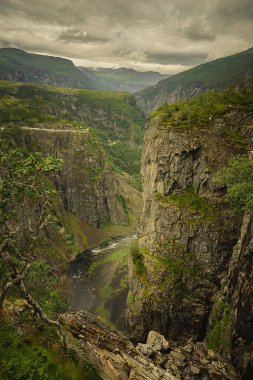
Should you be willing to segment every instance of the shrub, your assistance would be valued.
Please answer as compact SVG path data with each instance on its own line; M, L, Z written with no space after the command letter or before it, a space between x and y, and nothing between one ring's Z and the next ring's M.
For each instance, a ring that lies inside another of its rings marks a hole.
M231 206L234 211L238 213L243 211L252 210L253 208L253 160L252 160L245 156L238 156L233 158L229 161L228 166L218 171L214 177L214 182L222 186L226 186L227 190L227 196Z
M43 330L42 335L32 335L26 334L25 336L17 334L14 328L4 325L0 326L0 378L3 380L79 380L83 379L88 380L101 380L101 377L96 369L92 367L89 363L80 364L77 359L75 352L68 351L63 353L50 346L50 342L55 341L54 335L52 330ZM40 340L47 344L47 348L41 345Z
M253 84L250 82L238 88L229 88L222 92L210 90L193 98L188 99L172 104L165 104L156 111L151 114L151 116L159 116L162 121L166 123L166 124L175 128L190 128L199 125L208 125L213 118L216 118L235 110L250 112L253 110L253 103L252 98L253 88Z

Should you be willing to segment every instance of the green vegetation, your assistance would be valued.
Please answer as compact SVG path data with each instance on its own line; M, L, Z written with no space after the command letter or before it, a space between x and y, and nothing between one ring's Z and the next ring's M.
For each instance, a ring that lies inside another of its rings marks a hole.
M138 276L144 279L146 278L147 272L146 274L146 269L143 260L143 255L142 251L138 245L137 241L136 241L134 242L133 242L130 248L130 255L132 259L133 265L134 263L135 270Z
M231 206L233 210L237 213L253 209L253 160L245 156L236 156L229 161L228 166L224 168L217 172L214 178L214 182L221 186L226 186L227 190L227 196Z
M53 275L52 271L52 267L44 260L36 260L33 264L31 270L28 275L26 281L27 288L43 309L48 315L57 315L65 309L65 305L60 295L58 287L58 279Z
M69 212L65 212L65 217L66 223L69 228L69 230L73 232L74 236L70 236L68 237L71 244L74 252L76 253L80 253L86 249L87 249L89 245L88 238L84 233L83 230L78 222L78 221L77 217L73 214Z
M133 291L130 290L128 294L128 300L131 305L133 305L135 302L135 296L133 292Z
M207 348L217 351L221 351L229 354L230 350L230 334L229 325L231 308L229 304L224 304L220 300L215 306L213 311L214 315L213 314L214 321L213 326L206 339Z
M12 148L2 142L0 161L1 176L0 199L0 230L1 234L0 261L0 271L1 275L0 288L0 317L7 309L20 306L22 310L18 312L19 318L19 330L23 335L18 335L14 328L1 325L0 332L0 378L6 380L68 379L75 380L84 379L97 380L101 378L95 369L88 365L83 365L73 356L74 352L63 351L59 338L53 325L58 327L58 322L49 318L55 318L65 307L60 294L60 277L66 264L66 256L69 246L62 236L67 231L60 221L57 211L59 198L49 178L62 167L60 160L50 156L45 159L39 152L31 153L19 148ZM51 334L47 340L47 329ZM43 332L39 336L41 328Z
M166 276L166 281L170 281L178 277L179 275L184 274L195 275L199 273L200 268L195 262L194 258L194 254L190 253L185 254L183 257L171 257L169 253L173 253L173 248L171 247L166 251L166 245L163 245L163 250L158 251L154 254L151 254L145 247L140 249L137 243L138 242L134 242L130 249L130 253L134 266L136 272L139 277L145 280L147 275L146 269L143 260L144 257L146 257L153 262L153 265L156 265L159 271L161 270L169 270L170 276ZM175 244L175 250L178 251L178 248ZM159 284L162 286L165 284Z
M70 351L63 352L59 345L57 333L50 329L44 330L39 334L31 333L32 329L20 335L12 328L5 325L1 325L0 330L0 378L4 380L79 380L83 379L88 380L100 380L101 378L96 370L89 365L81 365L75 357L74 352Z
M171 288L171 293L178 292L188 303L188 300L196 299L196 295L193 293L188 291L184 281L188 278L201 278L201 267L196 259L196 254L191 252L186 252L184 247L181 243L169 241L163 241L151 252L145 247L139 248L135 242L130 251L134 268L136 274L142 281L142 298L153 301L154 303L161 302L160 298L165 290ZM130 290L128 297L129 302L132 306L135 302L135 295ZM152 268L152 276L153 280L150 284L147 274L146 267Z
M118 201L122 206L124 210L126 217L127 215L128 223L130 223L129 208L128 201L124 196L120 194L117 198Z
M182 258L172 258L168 257L164 258L153 255L148 256L153 260L151 261L156 262L157 265L166 267L176 279L177 275L183 274L195 275L199 272L199 268L196 264L192 267L189 263L190 260L192 265L194 262L194 255L189 253Z
M206 200L200 197L194 191L193 187L188 187L185 192L180 193L176 193L170 194L166 196L162 196L160 193L156 193L156 199L160 202L166 204L174 203L180 207L187 209L191 214L197 214L205 218L209 219L213 219L214 216L212 207L208 204Z
M128 145L123 141L118 140L113 143L103 144L104 147L108 154L115 169L120 169L120 171L124 171L132 175L135 175L140 172L141 148L137 146L135 147Z
M109 222L101 225L100 230L101 233L102 231L103 237L102 241L100 241L98 245L101 245L101 242L107 242L112 238L123 236L127 236L126 235L135 231L135 226L128 225L116 224Z
M97 84L93 82L90 78L83 73L69 60L57 57L47 56L45 55L31 54L21 50L12 48L2 48L0 51L0 67L1 79L9 79L10 77L14 80L23 80L27 82L35 82L46 83L61 86L68 87L94 89L98 88Z
M125 91L134 92L142 89L148 86L156 84L160 80L168 77L169 75L159 73L150 71L146 72L140 72L132 69L122 68L118 69L106 68L98 68L94 69L90 68L80 67L79 69L85 74L92 78L92 80L101 86L106 87L110 90L118 91L124 89Z
M57 199L55 195L54 189L49 179L45 175L59 170L61 166L61 160L51 157L44 158L40 152L30 153L25 150L17 148L10 148L3 143L0 147L1 151L0 166L1 171L0 206L0 227L4 226L13 215L16 206L22 202L30 201L33 203L33 207L37 207L36 202L40 202L45 192L51 195L51 206L56 205Z
M247 76L247 72L252 69L253 57L253 48L247 50L237 54L209 62L172 76L160 82L155 86L151 86L143 90L138 93L138 98L141 98L147 111L155 104L160 105L166 102L169 97L175 92L178 92L182 93L190 89L191 94L196 87L203 91L214 88L220 89L243 82Z
M164 284L160 284L162 287L172 280L179 279L181 275L185 275L194 276L199 275L200 271L200 267L196 260L196 256L194 253L185 251L185 247L179 242L164 241L157 245L155 252L151 254L147 249L142 249L143 255L149 258L152 262L153 266L157 266L159 272L162 270L167 272L168 271L166 279Z
M2 96L0 100L0 122L15 122L38 123L47 123L64 122L64 119L48 114L43 111L47 104L45 100L39 99L35 101L32 99L20 99Z
M13 128L13 124L20 126L33 126L41 128L64 129L80 129L92 131L94 138L100 142L107 154L108 159L115 171L125 171L137 178L139 178L141 149L145 119L143 114L137 106L135 100L132 95L122 92L121 93L71 89L67 89L37 84L29 84L0 81L0 123L4 124L7 129Z
M149 85L153 85L162 79L169 76L155 72L139 72L132 69L120 68L122 69L113 69L109 68L93 69L81 67L77 68L70 60L57 57L28 53L19 49L11 48L2 48L0 51L0 78L3 79L21 80L27 82L36 82L66 87L92 89L114 91L124 90L132 92L139 90Z
M29 153L19 148L10 148L2 143L1 150L0 166L1 172L0 206L0 225L2 250L0 252L1 267L4 272L0 285L2 290L0 308L2 307L2 303L11 290L19 297L19 290L23 296L31 294L50 315L60 311L63 306L59 293L56 286L57 281L53 274L52 266L56 261L59 270L65 264L64 255L60 256L53 243L48 246L49 241L45 236L45 229L48 235L52 232L54 237L57 229L57 219L54 214L58 204L58 198L48 176L59 169L61 165L60 160L52 157L45 158L39 153ZM41 256L46 242L45 254ZM23 281L16 281L20 276ZM53 222L53 231L50 227Z
M183 101L171 104L167 104L161 107L150 115L154 117L158 116L163 122L165 124L174 128L185 129L195 126L207 125L211 123L213 119L235 111L244 112L251 112L253 109L253 83L249 83L239 88L229 88L223 92L219 92L214 90L210 90L206 93Z
M127 260L129 251L128 248L121 248L120 250L116 250L111 253L108 256L108 254L100 259L92 263L89 269L90 272L92 272L96 271L99 267L103 267L108 264L117 263L118 266L121 267L127 266Z

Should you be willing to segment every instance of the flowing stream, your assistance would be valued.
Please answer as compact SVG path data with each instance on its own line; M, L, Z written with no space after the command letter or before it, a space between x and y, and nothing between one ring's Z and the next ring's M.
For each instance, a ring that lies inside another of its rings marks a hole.
M69 311L86 310L98 316L106 322L112 324L120 329L124 329L125 321L126 299L128 290L127 277L129 248L132 242L137 236L135 234L125 237L116 239L108 243L90 250L87 250L80 254L71 262L68 274L65 293L69 307Z

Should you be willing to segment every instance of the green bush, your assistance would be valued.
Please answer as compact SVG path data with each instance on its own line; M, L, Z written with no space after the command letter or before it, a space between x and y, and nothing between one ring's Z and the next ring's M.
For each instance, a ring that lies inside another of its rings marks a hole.
M219 92L214 90L210 90L205 93L183 101L171 104L167 104L161 107L150 115L154 117L159 116L164 123L175 128L190 128L194 126L209 124L214 119L232 111L241 111L252 112L253 108L253 83L249 83L238 88L229 88L223 92Z
M218 171L214 177L214 182L221 186L226 186L227 190L227 196L231 206L234 211L238 213L249 210L253 210L253 160L252 160L245 156L238 156L233 158L229 161L228 166Z
M55 365L53 358L52 353L47 349L33 345L35 344L27 345L23 344L22 340L13 329L5 327L0 327L0 364L2 379L15 380L62 380L67 380L72 378L65 374L64 374L62 370Z
M45 331L43 337L37 336L25 336L17 334L14 329L8 326L2 325L0 328L0 378L4 380L90 380L102 380L97 370L87 363L82 366L69 352L61 353L56 351L49 347L43 347L38 341L41 337L45 343L48 335L53 333Z
M211 212L212 210L210 206L205 199L201 198L198 194L196 194L193 187L189 186L184 192L180 193L176 193L170 194L166 196L162 196L160 193L156 193L156 199L164 203L174 203L180 206L181 207L188 209L189 212L194 213L200 214L204 216L211 216Z

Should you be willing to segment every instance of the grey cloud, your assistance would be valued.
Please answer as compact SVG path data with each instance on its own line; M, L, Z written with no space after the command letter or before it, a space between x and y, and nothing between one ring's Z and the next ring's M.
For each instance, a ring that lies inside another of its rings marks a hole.
M172 52L168 53L146 53L146 57L148 62L157 63L159 63L163 65L178 64L184 66L193 66L201 63L207 59L207 53L197 53Z
M37 1L31 0L1 0L1 14L10 15L14 13L19 15L23 15L31 20L36 21L55 23L66 26L75 24L85 23L87 19L95 17L106 20L110 23L121 22L128 24L137 22L135 20L149 19L152 14L155 14L156 4L150 0L140 0L137 2L130 0L126 2L120 2L117 0L108 0L104 1L98 0L75 0L75 2L68 0L56 0L53 2L50 0Z
M104 37L93 36L88 33L82 32L81 30L74 28L70 28L61 32L57 39L64 42L84 43L102 43L107 42L111 39Z
M253 5L252 0L155 0L130 0L126 1L112 0L53 0L1 0L0 26L1 46L16 46L31 51L62 56L73 59L78 59L79 64L88 60L90 65L117 65L158 69L162 66L168 72L175 72L199 64L211 58L215 58L234 53L252 46L253 35L252 31Z
M212 33L198 23L195 23L193 24L184 28L183 27L183 31L187 37L188 38L191 40L196 41L207 40L212 41L216 39L215 34Z
M11 45L9 41L4 39L0 39L0 47L2 48L11 47Z
M237 20L235 21L244 20L252 20L253 14L253 4L252 0L224 0L217 3L214 11L219 19L230 20L228 21Z

